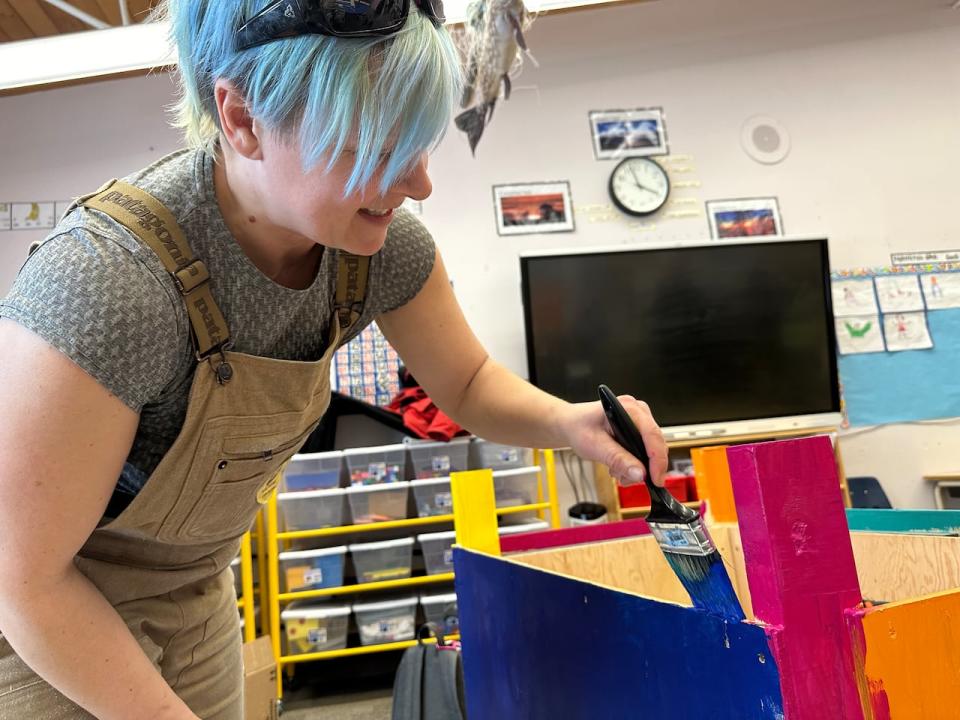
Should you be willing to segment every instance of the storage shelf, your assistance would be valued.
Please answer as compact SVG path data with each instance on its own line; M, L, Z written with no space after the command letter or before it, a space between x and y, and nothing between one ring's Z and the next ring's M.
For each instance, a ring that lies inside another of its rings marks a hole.
M628 517L646 514L650 512L650 506L641 506L639 507L625 507L621 508L621 516ZM697 500L680 503L687 507L696 509L700 507L702 500Z
M383 652L404 649L415 646L418 642L417 640L409 640L383 644L354 647L316 653L302 654L287 656L279 656L277 665L281 666L302 662ZM459 634L444 636L448 640L459 640ZM436 643L436 638L424 638L423 643Z
M454 518L453 514L442 515L381 522L339 526L312 530L278 532L276 536L278 540L326 537L361 532L370 532L380 530L397 529L429 524L452 523ZM496 514L501 515L540 510L552 507L550 502L541 502L521 506L498 508Z
M454 573L442 573L444 574L427 575L395 580L355 584L315 590L281 593L277 595L279 602L285 602L361 592L368 592L441 583L450 581L454 579Z

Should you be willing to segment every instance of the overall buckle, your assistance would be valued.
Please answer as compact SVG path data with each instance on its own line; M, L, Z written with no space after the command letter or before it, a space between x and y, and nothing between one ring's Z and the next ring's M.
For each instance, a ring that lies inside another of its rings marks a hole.
M234 343L232 339L227 340L218 344L205 353L197 352L196 355L198 362L209 360L212 368L219 384L224 385L228 383L234 376L234 371L232 366L226 358L225 353L233 349Z

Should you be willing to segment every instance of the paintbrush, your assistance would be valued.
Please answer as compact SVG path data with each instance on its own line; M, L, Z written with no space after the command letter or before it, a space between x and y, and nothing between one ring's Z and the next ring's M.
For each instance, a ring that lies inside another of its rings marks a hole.
M712 540L699 512L680 503L664 488L655 485L652 481L649 458L640 433L612 391L606 385L600 385L598 391L603 408L617 442L641 462L644 469L644 480L651 498L651 508L645 519L667 560L688 593L695 607L738 621L745 619L743 611L723 563L723 559Z

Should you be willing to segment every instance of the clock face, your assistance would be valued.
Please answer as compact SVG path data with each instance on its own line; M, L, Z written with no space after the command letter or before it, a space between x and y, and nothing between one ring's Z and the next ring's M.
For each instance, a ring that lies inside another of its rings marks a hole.
M635 157L625 159L618 164L611 175L609 186L610 195L617 207L631 215L642 216L654 213L664 205L669 195L670 185L666 171L656 162L648 158Z

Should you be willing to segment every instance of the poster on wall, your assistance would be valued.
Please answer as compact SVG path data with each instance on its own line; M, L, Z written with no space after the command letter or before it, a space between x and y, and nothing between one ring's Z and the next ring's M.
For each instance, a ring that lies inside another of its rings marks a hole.
M757 237L778 236L783 234L783 227L777 197L766 198L715 200L706 202L706 209L712 239L725 239L745 237Z
M919 277L915 275L891 275L887 276L879 276L874 279L881 311L885 313L895 313L921 311L925 309L924 300L920 285Z
M643 108L630 110L618 110L590 111L589 117L594 153L597 160L621 159L626 157L664 155L668 154L668 146L662 108Z
M835 317L834 321L839 353L843 355L884 352L886 348L879 315L864 315L858 316Z
M12 222L11 206L9 203L0 203L0 232L11 230L11 220Z
M51 202L12 203L12 226L13 230L34 229L50 229L54 227L56 222L55 215L55 203Z
M926 316L926 312L906 312L904 313L895 313L883 316L884 324L884 331L888 351L892 352L929 349L934 346L928 329Z
M960 273L932 273L922 275L921 281L926 307L931 310L953 308L960 307Z
M870 315L878 314L879 310L876 299L874 285L871 279L864 279L860 280L835 280L831 282L833 313L836 317L847 316Z
M569 183L565 181L494 186L493 190L497 230L499 235L512 235L561 232L570 232L575 229Z

